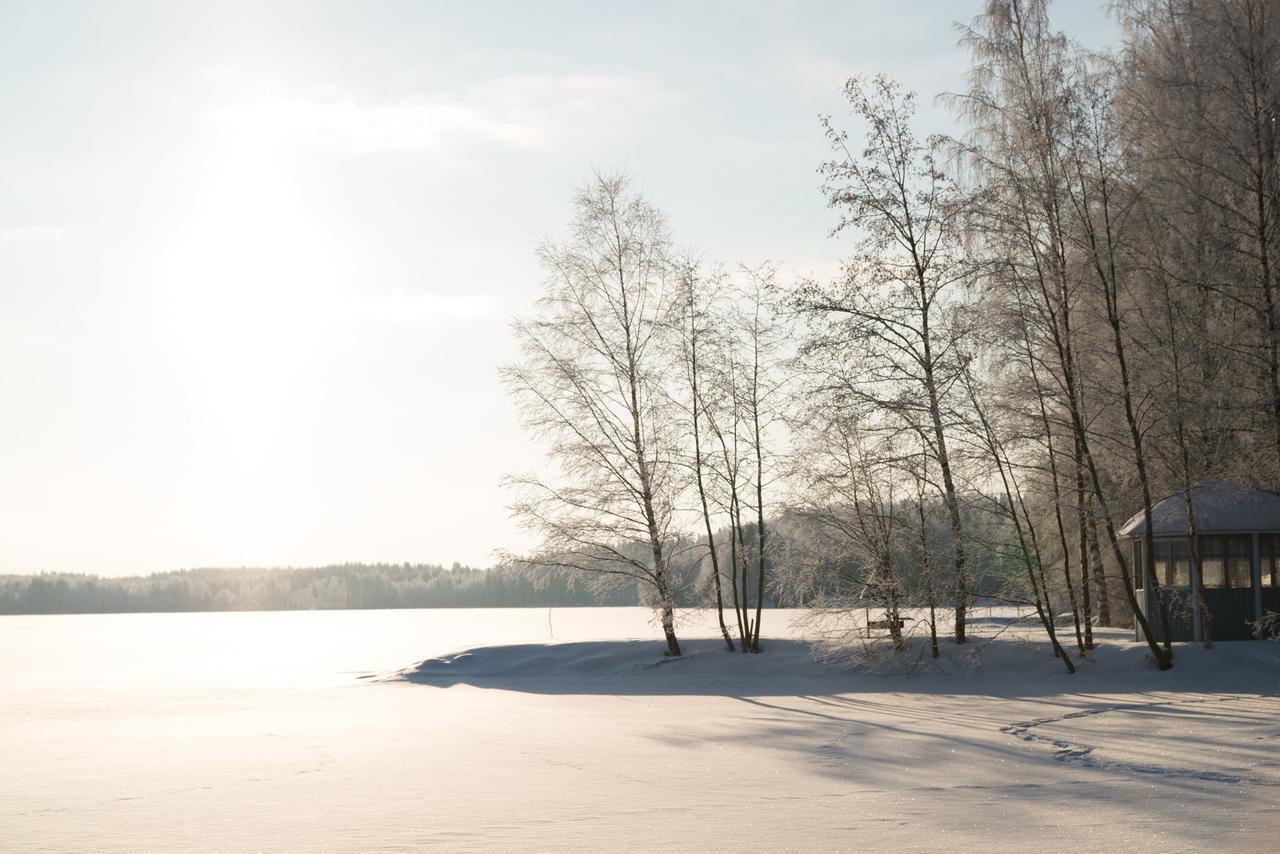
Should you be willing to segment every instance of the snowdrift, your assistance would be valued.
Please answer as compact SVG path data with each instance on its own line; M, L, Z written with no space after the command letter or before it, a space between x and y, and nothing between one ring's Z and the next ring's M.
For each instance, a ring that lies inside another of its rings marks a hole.
M922 639L902 654L880 658L874 666L818 662L809 643L799 639L767 639L760 654L729 653L720 639L696 638L682 641L684 656L669 659L660 640L630 640L533 643L474 647L431 658L379 679L445 688L456 685L555 694L663 694L749 696L867 692L945 693L1013 697L1041 696L1069 691L1191 690L1201 693L1280 690L1280 645L1263 642L1224 643L1209 651L1190 644L1177 645L1173 672L1157 672L1145 644L1134 643L1112 629L1087 659L1077 659L1078 673L1068 675L1044 642L1018 635L979 639L962 647L943 642L941 659L930 659Z
M587 641L474 647L427 660L390 675L390 679L440 687L462 684L546 693L612 693L738 694L750 688L767 693L794 693L797 682L829 683L840 675L814 661L807 643L796 640L771 640L760 655L729 653L720 639L697 638L682 641L683 656L676 658L666 657L663 642L650 640Z

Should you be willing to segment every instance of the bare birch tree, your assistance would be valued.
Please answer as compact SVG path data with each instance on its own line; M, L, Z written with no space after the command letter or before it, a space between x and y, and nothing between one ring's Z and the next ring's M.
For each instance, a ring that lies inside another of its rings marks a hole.
M832 348L852 348L864 356L866 369L855 386L859 397L920 431L939 476L951 531L956 643L966 641L966 610L969 597L964 527L950 444L953 425L948 398L957 376L955 342L962 331L954 322L953 309L976 272L961 243L962 199L953 181L943 171L937 156L940 139L919 140L912 129L916 98L886 77L852 78L844 90L855 115L865 126L865 144L859 152L850 148L849 134L823 120L836 157L822 167L829 204L842 213L836 231L853 230L859 236L857 254L847 263L845 280L831 287L813 283L798 296L801 309L823 322L808 345L811 352Z
M778 475L776 463L781 450L778 429L783 421L788 381L787 356L790 326L780 310L775 267L766 264L755 268L743 268L733 324L741 340L739 351L743 361L738 371L743 380L738 385L746 443L750 451L750 482L755 518L755 614L747 620L747 637L751 651L758 652L771 549L768 537L767 502Z
M676 341L683 370L684 387L677 398L682 400L691 446L688 450L688 466L692 474L698 500L698 508L706 535L706 556L710 563L718 624L729 652L734 652L735 645L724 617L724 597L721 562L715 529L716 517L712 512L714 483L709 483L714 474L713 450L710 446L706 422L714 392L708 388L707 363L710 349L708 342L717 332L716 313L721 277L705 275L694 261L685 260L679 272L680 295ZM733 603L741 631L739 605L735 594ZM730 539L737 535L731 524ZM736 566L733 570L736 592Z
M1047 0L989 0L984 15L964 31L973 59L969 92L957 100L971 126L969 142L961 147L984 190L977 223L989 254L1000 261L989 279L1036 329L1065 415L1125 589L1130 610L1162 670L1171 666L1171 648L1158 644L1137 599L1126 549L1122 546L1094 446L1090 415L1084 410L1084 364L1104 353L1107 345L1095 339L1083 348L1084 305L1095 289L1102 295L1112 351L1109 368L1119 373L1129 439L1133 440L1133 461L1144 483L1144 505L1149 515L1150 495L1125 354L1116 259L1116 190L1106 113L1107 99L1063 35L1050 29ZM1151 573L1152 549L1147 548L1145 573ZM1108 181L1104 200L1099 186Z
M521 349L521 362L503 368L503 378L519 404L525 426L548 445L555 476L524 475L508 479L519 495L512 508L522 523L542 538L542 549L527 562L584 573L595 583L634 582L652 594L671 656L681 655L675 629L672 554L677 545L676 511L681 482L677 439L666 383L669 371L661 346L680 300L672 269L670 236L662 213L633 191L623 175L598 175L576 195L574 219L567 239L543 244L538 253L548 278L534 315L515 320L512 329Z

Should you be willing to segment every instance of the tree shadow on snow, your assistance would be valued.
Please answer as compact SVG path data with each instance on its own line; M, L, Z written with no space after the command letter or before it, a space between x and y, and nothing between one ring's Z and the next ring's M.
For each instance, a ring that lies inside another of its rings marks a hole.
M819 697L856 694L922 694L977 695L1031 700L1071 695L1193 690L1200 693L1273 692L1280 688L1280 670L1261 648L1237 644L1237 649L1206 651L1189 646L1179 651L1178 667L1164 674L1156 670L1142 645L1110 644L1095 650L1088 660L1077 660L1078 673L1070 676L1043 645L999 638L958 646L947 643L942 660L929 660L921 645L881 662L874 671L851 666L827 665L814 660L809 643L798 640L765 640L761 654L729 653L719 638L699 638L682 641L683 656L667 658L662 641L640 640L543 643L478 647L427 660L379 679L442 688L458 685L541 694L568 695L772 697L805 695Z

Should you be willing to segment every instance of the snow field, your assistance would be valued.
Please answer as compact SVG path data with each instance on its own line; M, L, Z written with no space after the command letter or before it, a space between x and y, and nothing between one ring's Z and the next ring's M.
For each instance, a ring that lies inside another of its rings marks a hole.
M766 612L767 650L759 656L727 654L706 613L685 620L685 658L665 661L647 614L639 609L583 609L547 611L350 612L6 618L0 631L0 850L406 851L417 850L932 850L955 846L1007 851L1134 847L1172 851L1271 851L1280 823L1280 648L1266 643L1222 644L1213 652L1182 646L1174 671L1158 674L1124 632L1104 632L1104 646L1071 677L1024 631L1007 629L982 650L979 668L948 644L948 661L910 676L864 673L816 664L797 636L796 613Z

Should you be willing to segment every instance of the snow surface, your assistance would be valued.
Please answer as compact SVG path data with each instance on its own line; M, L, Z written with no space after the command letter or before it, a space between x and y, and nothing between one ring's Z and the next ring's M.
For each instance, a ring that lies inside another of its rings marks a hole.
M709 614L684 615L684 658L667 660L648 614L640 609L499 610L7 617L0 625L0 850L414 851L437 850L985 850L1274 851L1280 811L1280 644L1228 642L1209 652L1182 644L1174 671L1159 674L1126 632L1105 632L1105 645L1073 676L999 612L977 625L992 640L948 650L940 668L920 659L914 676L880 675L814 663L793 612L765 612L766 650L759 656L724 653Z

